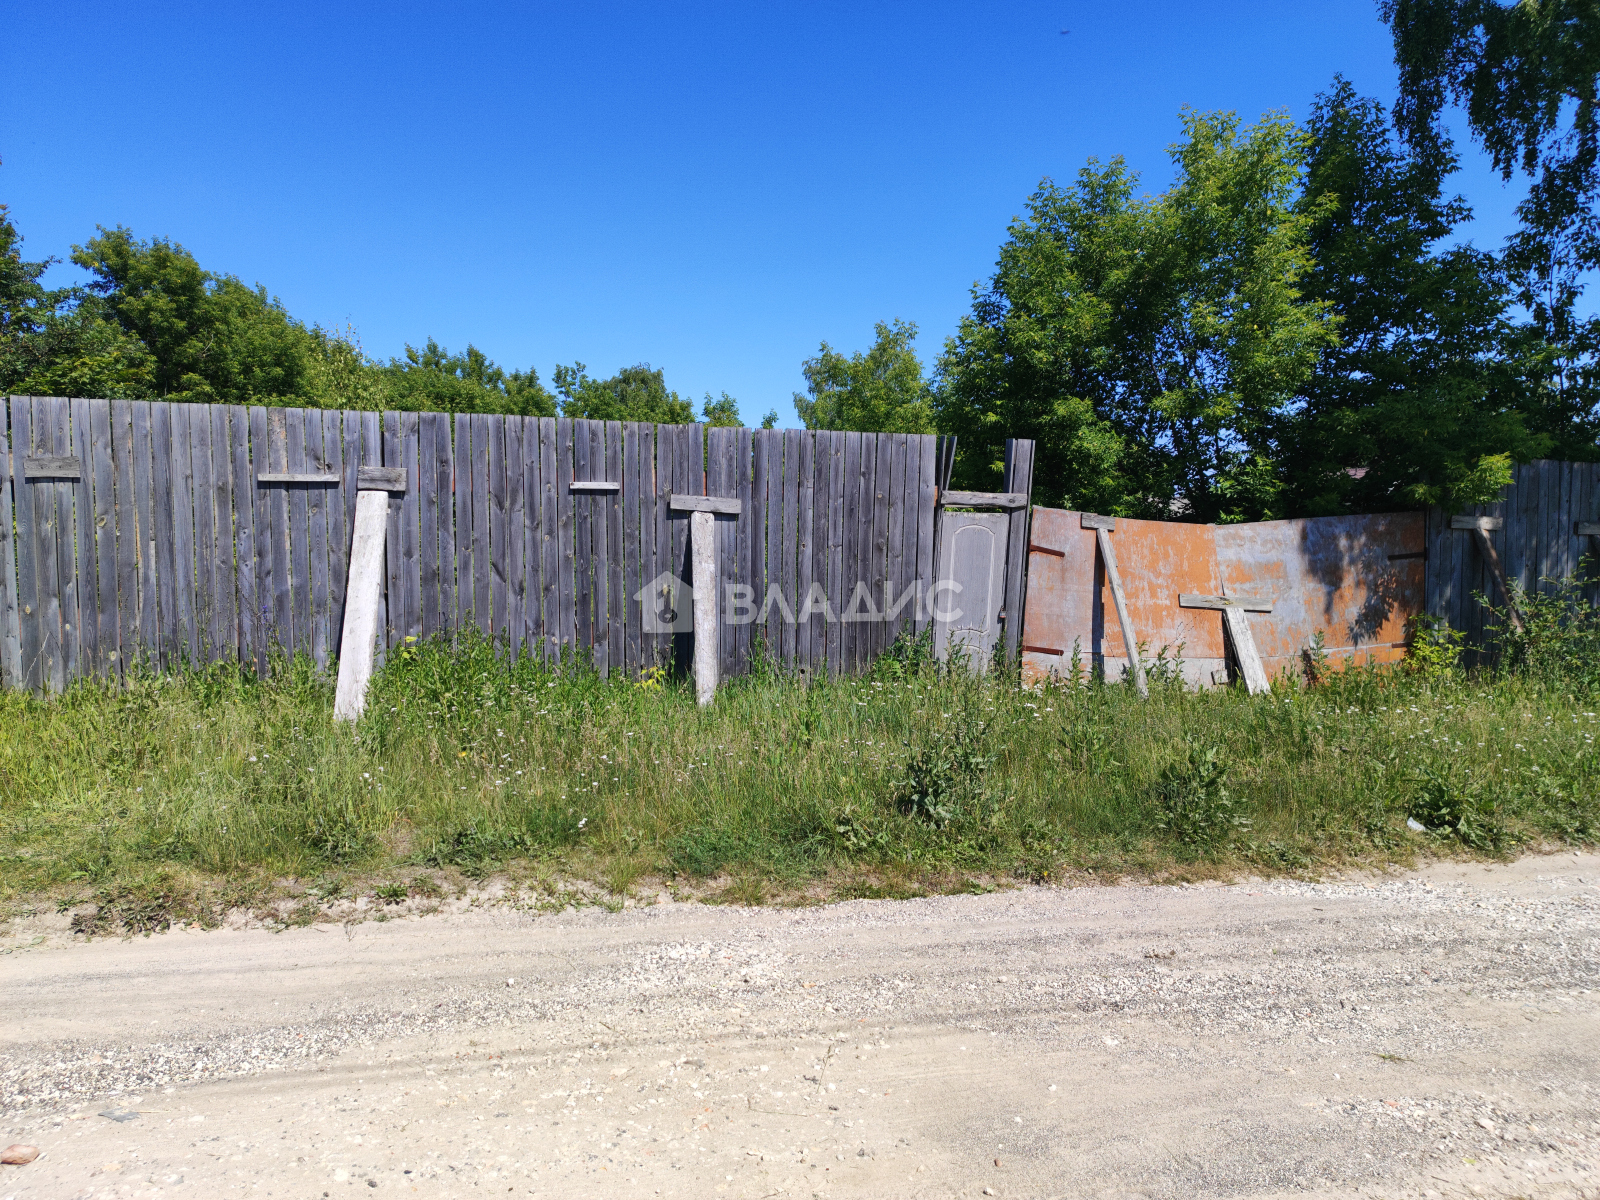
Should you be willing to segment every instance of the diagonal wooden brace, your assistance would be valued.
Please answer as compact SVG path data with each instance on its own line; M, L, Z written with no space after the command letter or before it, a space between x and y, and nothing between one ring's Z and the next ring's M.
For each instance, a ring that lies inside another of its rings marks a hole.
M1115 518L1091 514L1081 514L1081 527L1095 531L1098 550L1104 564L1130 666L1130 670L1137 693L1141 698L1148 698L1149 690L1124 592L1110 535L1115 526Z
M1450 529L1455 530L1470 530L1475 534L1481 556L1488 565L1506 604L1508 617L1514 628L1521 632L1525 627L1523 619L1514 601L1496 550L1488 534L1503 527L1503 518L1493 517L1457 515L1451 518Z

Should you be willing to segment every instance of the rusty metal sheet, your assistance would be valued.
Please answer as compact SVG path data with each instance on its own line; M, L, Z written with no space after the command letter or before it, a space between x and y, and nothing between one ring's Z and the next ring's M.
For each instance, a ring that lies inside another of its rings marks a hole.
M1035 507L1031 526L1028 582L1021 663L1024 683L1037 683L1050 674L1068 674L1076 646L1084 670L1100 664L1109 679L1121 678L1128 662L1105 572L1096 550L1093 530L1082 530L1080 513ZM1186 682L1195 687L1223 681L1224 664L1221 614L1213 611L1179 609L1177 598L1180 591L1215 594L1220 584L1214 545L1209 526L1118 519L1112 538L1136 638L1145 645L1148 659L1165 649L1170 657L1181 651Z
M1302 670L1302 651L1320 631L1334 667L1348 657L1359 663L1395 661L1403 656L1407 622L1424 608L1425 516L1415 512L1218 526L1118 519L1112 537L1136 635L1151 657L1165 646L1171 654L1181 646L1185 680L1192 686L1209 686L1227 681L1222 615L1216 610L1179 608L1180 593L1270 599L1274 611L1247 616L1267 675ZM1119 678L1128 662L1092 530L1081 529L1081 513L1038 508L1033 511L1022 657L1024 683L1069 673L1075 646L1084 670L1101 663L1109 678Z
M1425 599L1425 514L1397 513L1278 521L1214 527L1214 539L1225 595L1266 597L1273 602L1273 612L1249 615L1252 633L1269 676L1302 670L1302 652L1320 631L1334 666L1349 656L1358 663L1395 661L1403 656L1408 621L1423 610Z

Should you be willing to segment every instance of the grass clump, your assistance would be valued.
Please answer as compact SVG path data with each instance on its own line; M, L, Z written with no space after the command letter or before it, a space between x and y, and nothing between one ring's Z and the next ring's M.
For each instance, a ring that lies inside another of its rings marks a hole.
M288 896L316 903L413 898L430 871L453 887L500 872L582 881L620 903L649 883L742 903L801 897L928 894L1017 879L1222 876L1403 862L1418 852L1495 856L1533 842L1592 843L1600 833L1597 681L1591 660L1564 634L1503 656L1504 667L1467 673L1443 631L1430 630L1421 656L1392 669L1318 663L1316 685L1281 679L1270 695L1183 691L1177 671L1156 673L1149 701L1099 678L1023 691L1003 666L982 674L947 669L916 645L901 645L864 678L805 683L772 668L727 684L710 707L698 708L685 680L659 670L638 681L524 657L514 662L484 638L414 644L391 655L374 680L366 716L353 728L332 722L332 680L300 661L279 663L266 679L227 666L110 686L82 682L57 699L0 695L0 899L16 910L47 896L95 905L86 933L216 922L228 907Z

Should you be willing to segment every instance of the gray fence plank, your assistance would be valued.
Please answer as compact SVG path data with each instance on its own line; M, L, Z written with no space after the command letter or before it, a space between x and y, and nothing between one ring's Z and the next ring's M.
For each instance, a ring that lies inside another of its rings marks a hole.
M570 485L575 467L574 451L574 423L570 418L556 418L555 486L557 501L558 594L557 600L560 652L563 656L578 653L576 625L577 592L576 537L576 517Z
M391 498L391 506L400 509L400 551L402 562L403 616L400 629L401 641L422 637L421 566L420 527L422 502L419 415L413 411L400 414L401 442L401 464L406 474L406 491L400 498Z
M401 545L403 504L390 494L386 505L384 575L384 593L386 597L386 620L381 629L381 641L387 649L400 644L404 636L405 606L405 587L403 554ZM401 413L397 411L386 411L381 414L381 465L403 468Z
M330 657L337 659L340 653L348 578L352 513L345 492L352 475L344 442L345 414L325 409L321 414L323 453L327 472L338 475L340 480L338 486L327 489L324 511L328 587L327 644Z
M781 490L778 500L780 507L778 574L779 587L791 611L797 615L796 603L797 557L799 509L799 471L801 430L785 430L782 438L781 475L777 480ZM779 628L779 640L776 657L787 670L796 666L796 624L786 613Z
M236 634L241 662L260 672L265 670L264 645L261 636L261 611L257 590L258 576L256 534L256 490L251 471L251 435L249 410L242 405L228 406L227 417L230 427L231 487L234 509L234 536L236 604Z
M522 592L522 632L523 654L544 655L544 523L538 509L544 501L544 481L538 473L542 463L541 421L534 415L522 422L522 550L523 587Z
M327 508L343 498L327 485L315 484L295 488L305 493L308 547L307 552L307 570L309 582L309 653L319 669L326 670L331 660L333 638L329 622L330 590L327 536L328 523ZM321 411L314 409L301 410L300 419L303 432L306 469L318 474L336 474L340 461L329 454L325 445Z
M13 462L20 464L23 457L20 451L13 453L11 435L4 430L9 424L10 404L0 405L0 684L13 688L26 687L26 681L23 675L20 636L20 615L14 510ZM20 466L14 469L20 476Z
M715 575L717 654L719 677L726 679L734 673L732 628L729 622L728 589L732 581L731 549L728 536L731 518L716 515L713 519L714 571ZM735 487L732 475L732 440L728 428L712 427L706 430L705 495L729 496Z
M473 559L473 618L479 629L487 636L494 636L492 579L494 574L489 517L492 501L489 483L489 449L491 418L485 414L473 414L470 420L472 485L471 532Z
M845 505L848 435L840 430L828 434L830 460L827 598L834 620L830 623L828 646L828 673L830 678L837 679L842 675L844 668L843 654L844 628L841 621L846 595L844 580Z
M264 487L255 481L253 492L256 512L257 556L257 606L262 618L259 631L262 652L270 658L276 653L292 653L291 626L289 622L287 585L280 586L280 579L286 579L287 559L283 540L287 531L287 493L283 487ZM282 416L279 411L252 408L249 415L253 473L281 470L286 455Z
M470 414L455 415L453 426L454 435L453 450L454 524L456 579L456 629L458 633L472 621L475 608L472 557L472 447Z
M174 484L172 469L172 403L163 401L148 403L149 431L149 490L136 495L136 503L141 505L141 516L150 516L149 533L141 532L141 545L150 552L150 568L143 573L154 586L154 591L144 593L154 615L155 639L151 644L153 664L164 670L172 670L182 662L184 633L178 602L177 558L174 537L172 493ZM135 410L135 428L138 433L139 413ZM136 453L135 466L140 464Z
M110 424L110 401L103 399L74 400L75 442L82 447L83 487L79 489L80 499L88 504L87 521L80 517L79 526L87 533L87 544L82 549L92 561L92 575L86 578L81 599L83 625L93 628L93 657L85 662L86 673L105 680L119 677L119 648L117 608L114 460L111 451ZM89 587L87 578L93 578L93 588Z
M1006 658L1013 662L1018 659L1025 604L1025 587L1028 535L1031 507L1025 506L1011 511L1008 521L1007 582L1004 633ZM1034 452L1035 443L1030 439L1014 439L1009 444L1004 490L1031 496Z
M381 413L363 411L360 415L360 429L358 471L360 467L376 467L384 465L383 423ZM394 602L385 585L380 598L374 658L374 666L380 666L386 661L393 625ZM391 497L386 514L385 555L388 556L388 529L393 520L394 502Z
M172 510L173 557L175 573L174 592L178 632L178 648L181 661L191 667L202 663L203 630L199 588L196 576L194 529L194 499L195 487L192 428L197 409L192 404L174 403L171 407L172 426L171 457L172 485L169 503Z
M218 605L215 600L217 564L215 537L215 496L212 474L211 451L212 436L210 405L188 404L184 414L188 418L187 437L188 462L193 482L190 504L193 516L195 595L194 613L198 648L197 663L204 664L214 661L217 654Z
M795 588L790 600L796 617L795 653L794 670L808 680L811 676L815 625L813 618L800 623L798 616L814 578L814 563L812 551L812 536L815 518L815 433L797 430L795 471L796 475L795 491L796 503L795 534Z
M237 662L240 656L236 532L236 503L234 489L233 425L227 405L208 405L212 436L212 478L214 517L215 588L214 603L217 607L216 642L218 657L224 661Z
M609 641L609 663L613 670L626 670L625 649L627 602L624 592L625 570L625 553L623 537L622 494L620 490L601 496L606 509L608 554L607 617ZM607 480L621 483L623 475L623 430L620 422L610 420L606 425L606 448Z
M894 483L895 434L878 433L875 440L873 503L873 543L869 577L874 609L886 614L886 609L880 608L889 586L889 544ZM887 648L888 622L882 619L875 619L867 624L870 638L866 666Z
M920 464L918 480L916 572L926 598L926 589L931 588L934 581L935 536L937 479L937 453L938 439L932 435L922 435L914 439L916 453ZM931 623L927 600L919 602L915 631L920 635Z
M295 653L311 655L313 641L312 616L311 544L309 534L309 488L292 484L284 487L289 499L289 564ZM305 446L304 409L292 408L285 411L286 471L292 473L313 473L319 465L311 461Z
M139 624L139 576L140 550L136 507L133 435L133 401L118 399L111 402L110 432L114 479L116 580L119 669L125 676L141 659Z
M456 612L457 592L454 505L454 459L451 418L446 414L427 414L434 420L434 472L436 528L438 543L438 602L439 624L436 631L452 633L458 628Z
M487 490L483 510L488 519L488 540L490 604L490 628L497 644L508 636L508 564L509 540L507 536L508 508L506 460L506 426L509 419L498 415L487 415L482 418L485 443L480 453L485 457Z
M19 676L24 686L36 691L42 690L44 678L42 652L42 617L38 586L39 566L37 484L26 481L23 472L23 459L34 451L32 402L30 397L10 397L12 459L10 468L17 535L17 589L19 649Z
M439 500L440 492L437 477L437 413L420 413L418 424L419 498L419 538L418 569L421 636L427 638L436 635L442 627L439 587L440 579L438 545Z
M504 457L504 493L503 510L505 549L504 553L505 625L508 651L513 658L520 657L525 634L524 611L526 582L524 559L525 536L527 525L524 492L523 434L524 418L517 415L503 417Z
M36 480L24 484L32 502L33 514L36 600L35 605L37 659L40 667L37 688L59 690L62 678L61 609L59 597L59 571L57 559L59 544L59 521L54 480ZM28 453L47 454L63 453L55 447L45 398L31 398L32 447Z
M850 673L856 669L856 646L860 626L849 615L856 599L855 589L860 577L861 544L863 537L862 488L863 434L846 431L844 452L845 474L842 491L843 509L843 535L840 589L842 598L839 609L841 650L841 672Z
M556 469L556 418L538 418L539 468L539 523L541 596L540 601L540 629L546 661L554 661L560 654L561 638L560 595L562 574L559 529L558 483Z
M675 524L670 506L670 496L676 485L676 467L677 443L672 426L653 426L654 446L654 511L655 531L653 549L654 560L650 579L654 588L647 601L653 614L664 612L662 600L655 588L655 581L668 574L677 577L678 565L673 558L672 543ZM675 637L670 631L659 629L648 637L651 643L652 665L659 668L671 668Z
M623 648L621 664L630 678L636 677L640 668L640 607L635 597L642 585L641 566L642 544L640 510L640 430L637 422L622 423L621 557L621 582L620 601L622 606Z
M752 601L755 606L754 618L749 628L751 657L758 651L770 659L769 613L763 612L767 590L767 501L770 451L773 430L759 429L751 431L751 480L750 499L741 517L748 523L748 557L743 567L746 580L752 588Z
M908 580L906 541L908 525L914 542L915 528L914 519L915 487L908 434L889 434L892 456L889 521L885 575L887 583L883 603L885 616L884 649L892 645L911 624L911 608L915 599L914 581ZM910 600L906 596L908 586L912 593Z
M80 666L80 630L75 501L83 482L81 478L76 481L59 481L51 486L56 499L57 563L59 574L58 594L61 610L62 677L56 686L58 691L78 677ZM51 453L66 456L75 454L71 436L69 402L65 397L44 397L54 447Z
M99 585L99 562L94 490L95 464L93 454L90 409L92 404L107 402L72 397L69 401L70 451L81 463L79 478L71 486L74 520L74 587L78 617L79 655L72 678L104 678L106 665L100 648Z
M594 652L594 525L594 495L579 493L573 495L573 617L574 643L585 657ZM573 421L573 479L585 482L593 478L589 464L589 421Z

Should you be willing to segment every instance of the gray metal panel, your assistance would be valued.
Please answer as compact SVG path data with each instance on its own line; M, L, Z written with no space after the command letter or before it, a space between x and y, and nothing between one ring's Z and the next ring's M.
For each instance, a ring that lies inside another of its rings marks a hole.
M1004 603L1006 550L1010 521L1009 515L948 511L942 516L938 582L933 600L933 623L936 655L941 661L949 658L952 646L960 647L975 672L986 671L1001 633L1000 613Z

